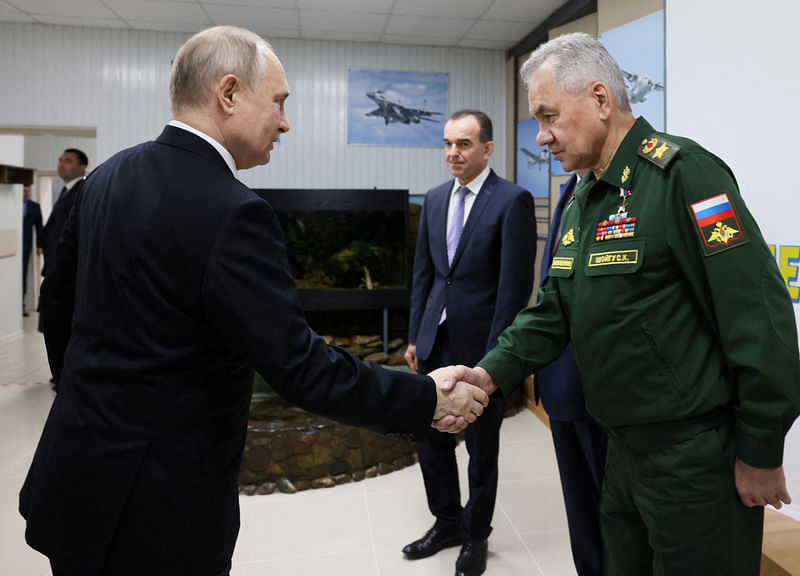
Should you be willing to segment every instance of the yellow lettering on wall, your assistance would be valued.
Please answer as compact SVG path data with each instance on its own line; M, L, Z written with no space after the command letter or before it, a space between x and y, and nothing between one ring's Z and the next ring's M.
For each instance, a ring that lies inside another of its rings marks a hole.
M800 285L798 285L798 274L800 266L800 246L781 246L769 245L769 249L776 259L780 272L784 279L793 302L800 302Z

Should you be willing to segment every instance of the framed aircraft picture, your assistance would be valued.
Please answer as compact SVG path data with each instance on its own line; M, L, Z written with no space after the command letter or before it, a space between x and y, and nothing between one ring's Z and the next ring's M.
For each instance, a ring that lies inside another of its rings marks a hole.
M433 73L404 71L348 69L348 81L347 144L359 145L442 148L444 122L447 118L449 75L445 73Z
M550 181L550 156L546 146L539 146L535 140L540 126L535 119L527 119L517 123L517 141L516 180L517 184L528 190L534 197L545 198L549 197Z
M655 129L661 131L665 130L665 64L664 11L660 10L599 35L599 39L619 64L622 70L632 110L635 116L644 116Z

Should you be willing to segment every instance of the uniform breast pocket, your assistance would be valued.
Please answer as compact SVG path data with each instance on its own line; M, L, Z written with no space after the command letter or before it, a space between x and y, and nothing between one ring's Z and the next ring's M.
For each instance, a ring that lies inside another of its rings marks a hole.
M645 245L644 240L624 240L617 242L602 242L590 249L587 257L585 275L590 276L600 276L630 274L637 272L641 267L643 262Z

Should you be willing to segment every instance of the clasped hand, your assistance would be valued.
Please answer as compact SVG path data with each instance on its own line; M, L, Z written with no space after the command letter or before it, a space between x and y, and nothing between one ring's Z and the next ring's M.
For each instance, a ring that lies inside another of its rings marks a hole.
M489 396L485 390L488 373L481 369L471 369L462 365L444 367L433 371L428 375L435 380L437 391L437 403L432 426L440 431L452 433L457 433L463 430L480 416L489 402Z

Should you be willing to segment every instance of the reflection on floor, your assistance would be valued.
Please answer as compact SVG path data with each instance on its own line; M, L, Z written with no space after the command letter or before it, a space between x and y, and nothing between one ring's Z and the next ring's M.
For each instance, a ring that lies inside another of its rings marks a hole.
M405 561L400 551L403 545L423 534L433 522L427 509L420 471L417 465L390 474L333 488L312 490L290 495L240 496L242 525L232 567L233 576L306 576L319 573L328 576L436 576L453 573L458 548L450 548L429 559ZM500 484L487 572L492 576L574 576L561 493L549 430L532 413L524 411L504 421L501 437ZM36 332L36 313L24 319L24 334L0 340L0 554L4 576L50 576L48 560L24 544L24 523L17 511L17 496L54 395L48 383L50 376L41 335ZM462 443L457 450L462 472L462 494L466 492L466 452Z

